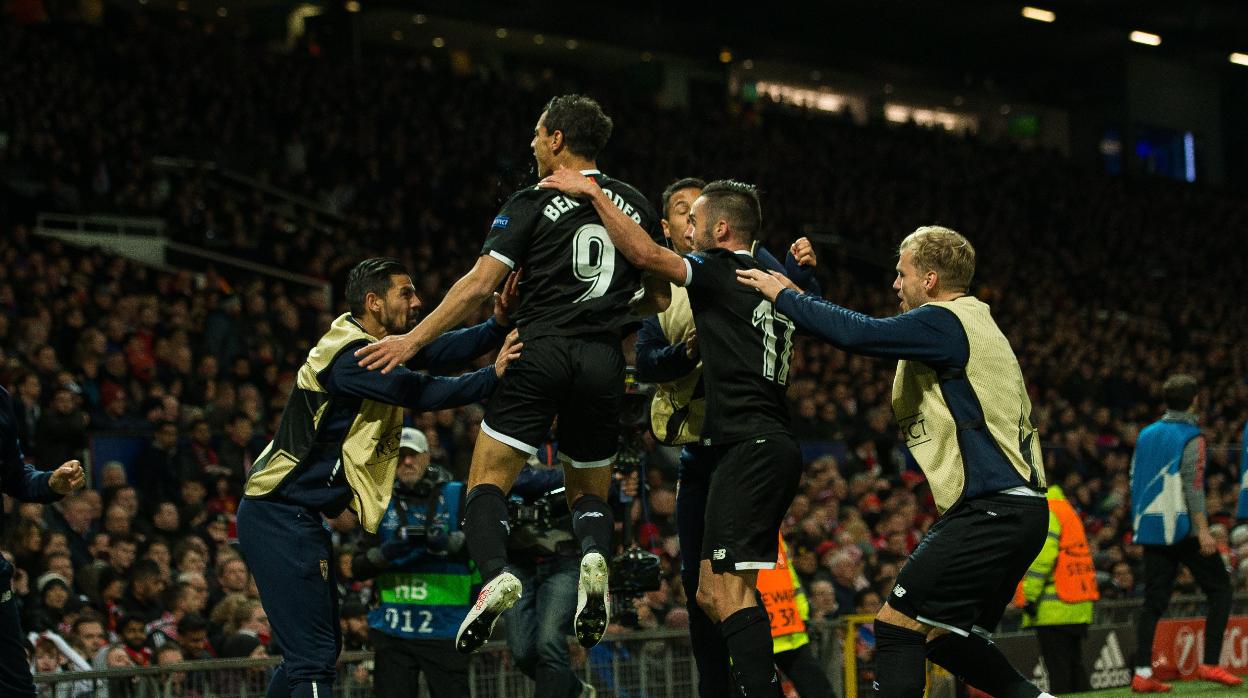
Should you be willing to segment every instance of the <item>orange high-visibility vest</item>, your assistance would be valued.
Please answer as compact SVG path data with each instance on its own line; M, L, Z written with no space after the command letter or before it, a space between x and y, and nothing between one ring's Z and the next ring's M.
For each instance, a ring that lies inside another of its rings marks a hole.
M786 545L781 537L776 568L759 570L756 583L771 622L771 633L774 638L805 632L806 628L797 601L798 592L789 563Z
M1049 499L1048 504L1060 527L1058 554L1051 573L1051 579L1045 586L1052 585L1059 601L1070 604L1100 600L1095 571L1084 527L1078 515L1066 499ZM1014 603L1020 607L1026 604L1021 581L1016 590Z
M1059 554L1053 572L1054 584L1059 600L1068 603L1075 603L1099 600L1099 592L1097 587L1095 570L1083 525L1073 507L1065 500L1049 500L1049 506L1056 515L1061 525L1061 534L1059 542Z

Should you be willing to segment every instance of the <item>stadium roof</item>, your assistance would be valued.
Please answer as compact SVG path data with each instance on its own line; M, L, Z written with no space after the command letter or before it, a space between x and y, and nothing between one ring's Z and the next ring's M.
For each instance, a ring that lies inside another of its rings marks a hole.
M663 2L579 3L500 2L485 0L431 0L414 5L398 0L362 1L365 13L371 7L414 12L611 42L646 50L701 56L712 62L727 47L737 61L747 58L795 61L815 67L852 71L883 80L931 81L933 87L997 91L1009 96L1059 104L1099 101L1107 85L1122 85L1124 59L1132 51L1148 52L1213 71L1245 71L1227 61L1230 52L1248 52L1248 2L1233 0L1030 0L1026 3L995 0L934 1L930 0L847 0L760 5L750 9L734 9L743 5ZM1056 13L1056 21L1047 24L1022 17L1025 3ZM1130 43L1129 34L1138 29L1163 37L1160 47L1148 47Z

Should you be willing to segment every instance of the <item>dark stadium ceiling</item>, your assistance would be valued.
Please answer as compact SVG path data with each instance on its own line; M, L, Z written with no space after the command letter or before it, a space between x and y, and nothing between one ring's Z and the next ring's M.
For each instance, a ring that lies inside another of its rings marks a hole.
M393 0L360 0L365 12L372 8L415 12L615 43L636 48L714 59L723 47L729 48L736 59L777 59L863 74L884 80L931 81L933 87L1000 90L1012 97L1071 104L1100 100L1107 85L1122 85L1124 58L1133 50L1189 63L1204 69L1248 75L1248 68L1228 63L1230 52L1248 52L1248 0L1071 0L1015 2L992 0L840 0L812 3L705 4L672 2L584 3L502 2L482 0L432 0L416 3ZM1056 12L1056 21L1048 24L1022 18L1024 3ZM1161 47L1140 46L1127 40L1134 29L1162 36Z

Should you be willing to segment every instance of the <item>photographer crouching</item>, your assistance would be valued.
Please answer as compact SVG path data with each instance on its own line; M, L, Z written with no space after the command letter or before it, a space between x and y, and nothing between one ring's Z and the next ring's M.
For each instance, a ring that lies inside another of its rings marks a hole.
M548 441L520 472L512 488L509 506L511 532L508 541L509 568L522 582L525 593L505 615L506 638L515 666L536 684L535 695L545 698L569 698L594 695L594 689L581 681L571 667L569 640L577 604L577 588L581 550L572 532L571 517L564 492L564 472L557 464L554 444ZM622 490L635 496L638 480L635 475L623 481ZM619 503L617 484L613 483L610 497L613 507Z
M377 577L377 606L369 612L370 640L375 650L374 688L377 698L407 698L414 695L422 671L433 698L469 696L468 657L454 650L454 637L480 583L480 576L470 567L460 526L465 487L436 465L431 467L427 438L421 431L409 427L402 430L394 493L376 536L366 536L362 552L351 561L354 577L361 580Z

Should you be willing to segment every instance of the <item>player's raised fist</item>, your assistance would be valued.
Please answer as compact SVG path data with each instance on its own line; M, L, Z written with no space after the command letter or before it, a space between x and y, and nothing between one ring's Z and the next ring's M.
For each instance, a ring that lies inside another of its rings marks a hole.
M79 460L71 460L58 467L52 474L49 480L49 486L56 494L65 495L84 486L85 482L85 475Z
M801 237L791 244L790 252L799 265L813 267L817 266L817 260L813 246L807 237Z

